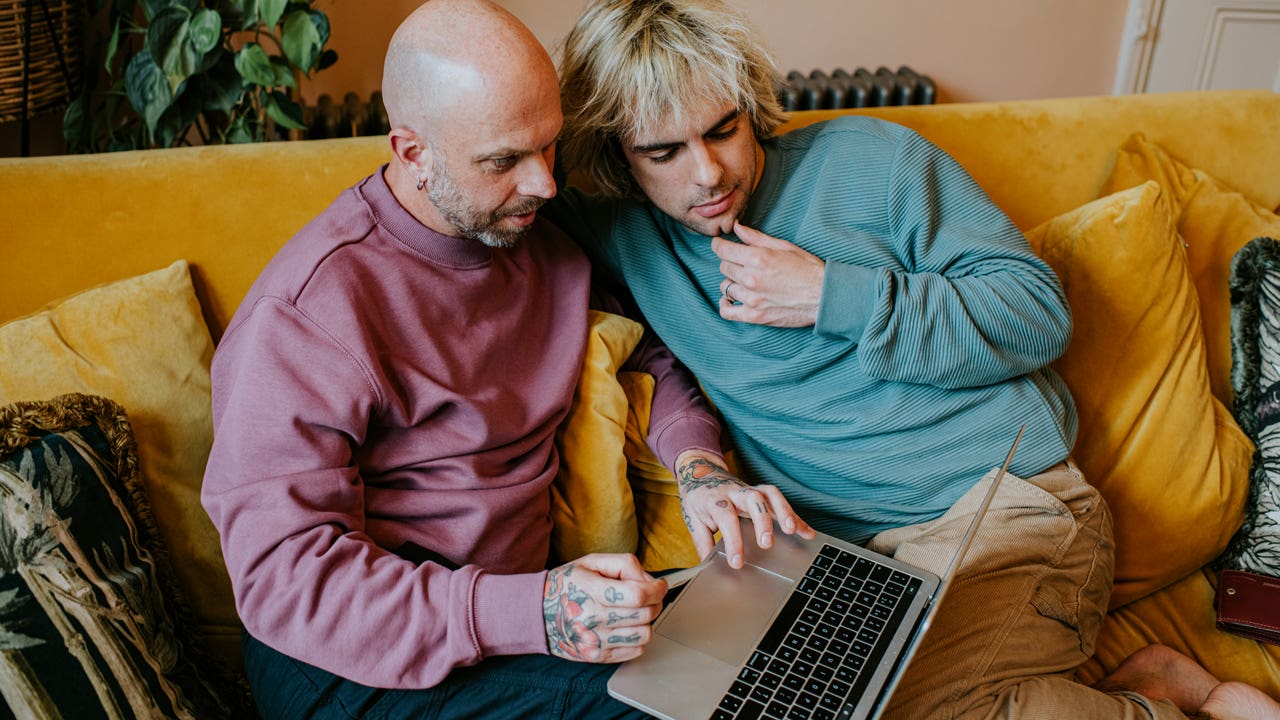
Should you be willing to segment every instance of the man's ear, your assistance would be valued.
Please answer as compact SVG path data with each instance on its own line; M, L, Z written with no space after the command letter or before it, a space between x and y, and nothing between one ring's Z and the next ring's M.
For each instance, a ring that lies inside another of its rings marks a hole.
M389 132L388 136L392 152L396 160L408 176L420 181L424 181L429 171L429 155L426 151L425 145L418 134L408 128L395 128Z

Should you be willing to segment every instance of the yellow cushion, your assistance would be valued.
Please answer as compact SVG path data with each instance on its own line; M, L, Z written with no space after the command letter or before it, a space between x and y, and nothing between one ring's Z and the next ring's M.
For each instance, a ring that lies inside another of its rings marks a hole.
M1193 658L1220 680L1246 682L1275 697L1280 697L1280 647L1260 643L1216 630L1214 605L1216 578L1212 571L1204 570L1190 575L1165 589L1108 614L1097 641L1095 655L1076 672L1079 680L1091 684L1110 673L1128 656L1142 647L1157 642L1174 648Z
M1119 607L1182 578L1218 555L1242 522L1252 445L1210 390L1196 292L1160 186L1153 181L1086 204L1030 231L1027 238L1061 278L1073 313L1075 336L1056 368L1073 392L1081 424L1074 454L1090 482L1100 490L1114 511L1116 542L1116 581L1111 607Z
M1231 257L1248 241L1261 236L1280 238L1280 217L1199 169L1188 167L1139 133L1129 138L1118 152L1115 167L1100 193L1105 195L1152 180L1158 182L1172 205L1177 228L1185 242L1193 280L1199 296L1207 347L1210 379L1214 395L1228 404L1232 396L1230 381L1230 299L1228 286Z
M646 441L650 424L650 414L655 381L650 374L638 372L622 372L618 378L628 399L629 408L625 431L625 452L627 463L627 475L635 505L639 535L636 555L646 569L653 572L696 565L699 559L690 534L684 522L678 487L674 476L653 454Z
M684 522L675 478L646 445L655 380L645 372L619 371L643 335L643 329L638 323L617 315L592 310L590 314L589 338L583 370L569 414L557 434L562 466L552 487L553 555L563 562L591 552L634 552L645 568L653 572L696 565L698 556Z
M560 469L552 488L552 553L560 561L569 561L593 552L635 552L637 545L637 524L630 490L626 477L626 463L623 452L629 401L617 379L618 369L631 353L643 334L642 325L618 315L592 310L589 317L589 335L583 367L568 416L556 434L560 453Z
M103 396L122 405L134 429L145 487L161 536L173 556L174 570L210 648L236 663L239 656L239 625L216 531L199 503L200 486L212 438L209 367L213 346L197 302L186 261L177 261L167 268L87 290L56 302L42 310L0 326L0 406L19 401L39 401L74 392Z

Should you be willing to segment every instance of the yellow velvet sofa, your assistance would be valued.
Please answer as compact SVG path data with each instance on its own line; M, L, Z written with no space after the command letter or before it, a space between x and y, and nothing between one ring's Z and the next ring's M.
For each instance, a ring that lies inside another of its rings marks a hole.
M1096 680L1141 645L1160 641L1189 653L1221 678L1247 681L1280 698L1280 649L1221 633L1214 625L1215 559L1242 522L1253 447L1231 418L1229 264L1235 251L1256 234L1280 234L1274 215L1280 202L1280 94L1263 91L1222 91L856 110L911 126L952 154L1007 212L1062 277L1076 318L1072 347L1057 365L1080 405L1081 435L1075 452L1088 477L1103 490L1115 513L1118 564L1116 596L1082 680ZM0 405L73 391L104 395L123 405L137 435L145 492L200 637L233 666L238 663L239 628L214 530L198 505L199 480L211 440L207 364L221 332L260 269L289 237L347 187L388 159L385 139L363 138L0 161ZM642 386L632 379L596 445L589 425L567 441L567 457L630 448L630 465L610 457L615 474L587 493L596 507L579 507L559 533L581 546L636 550L652 570L684 564L692 558L669 482L633 440L646 421ZM627 352L605 328L600 352L608 356ZM796 113L792 126L824 119L834 111ZM632 524L631 535L613 532L616 518Z

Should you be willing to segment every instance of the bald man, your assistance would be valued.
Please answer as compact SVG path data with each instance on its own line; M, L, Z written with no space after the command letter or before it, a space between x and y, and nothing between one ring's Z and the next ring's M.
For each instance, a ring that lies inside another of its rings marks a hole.
M626 717L634 713L608 698L604 684L615 663L641 654L667 586L628 555L591 555L549 569L550 484L558 469L554 432L568 412L584 356L591 292L589 263L573 243L535 213L556 192L550 170L561 119L554 64L532 34L507 12L483 0L433 0L412 14L395 33L386 57L383 91L391 123L391 162L343 193L270 261L231 321L212 361L215 440L205 476L202 502L218 529L245 634L245 667L265 717ZM811 534L774 488L748 488L723 470L718 427L690 379L662 346L645 338L628 363L657 378L649 443L669 469L696 478L683 502L703 534L741 514L756 517L760 545L771 543L771 513L785 531Z

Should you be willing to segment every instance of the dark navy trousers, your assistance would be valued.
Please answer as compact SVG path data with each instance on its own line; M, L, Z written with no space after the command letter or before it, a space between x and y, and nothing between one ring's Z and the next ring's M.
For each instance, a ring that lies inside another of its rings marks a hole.
M439 686L418 690L392 690L366 687L289 657L244 634L244 657L247 675L263 720L337 719L366 718L383 720L418 719L488 718L617 719L638 720L648 716L607 696L606 683L617 666L573 662L546 655L527 655L489 658L472 667L455 669Z

